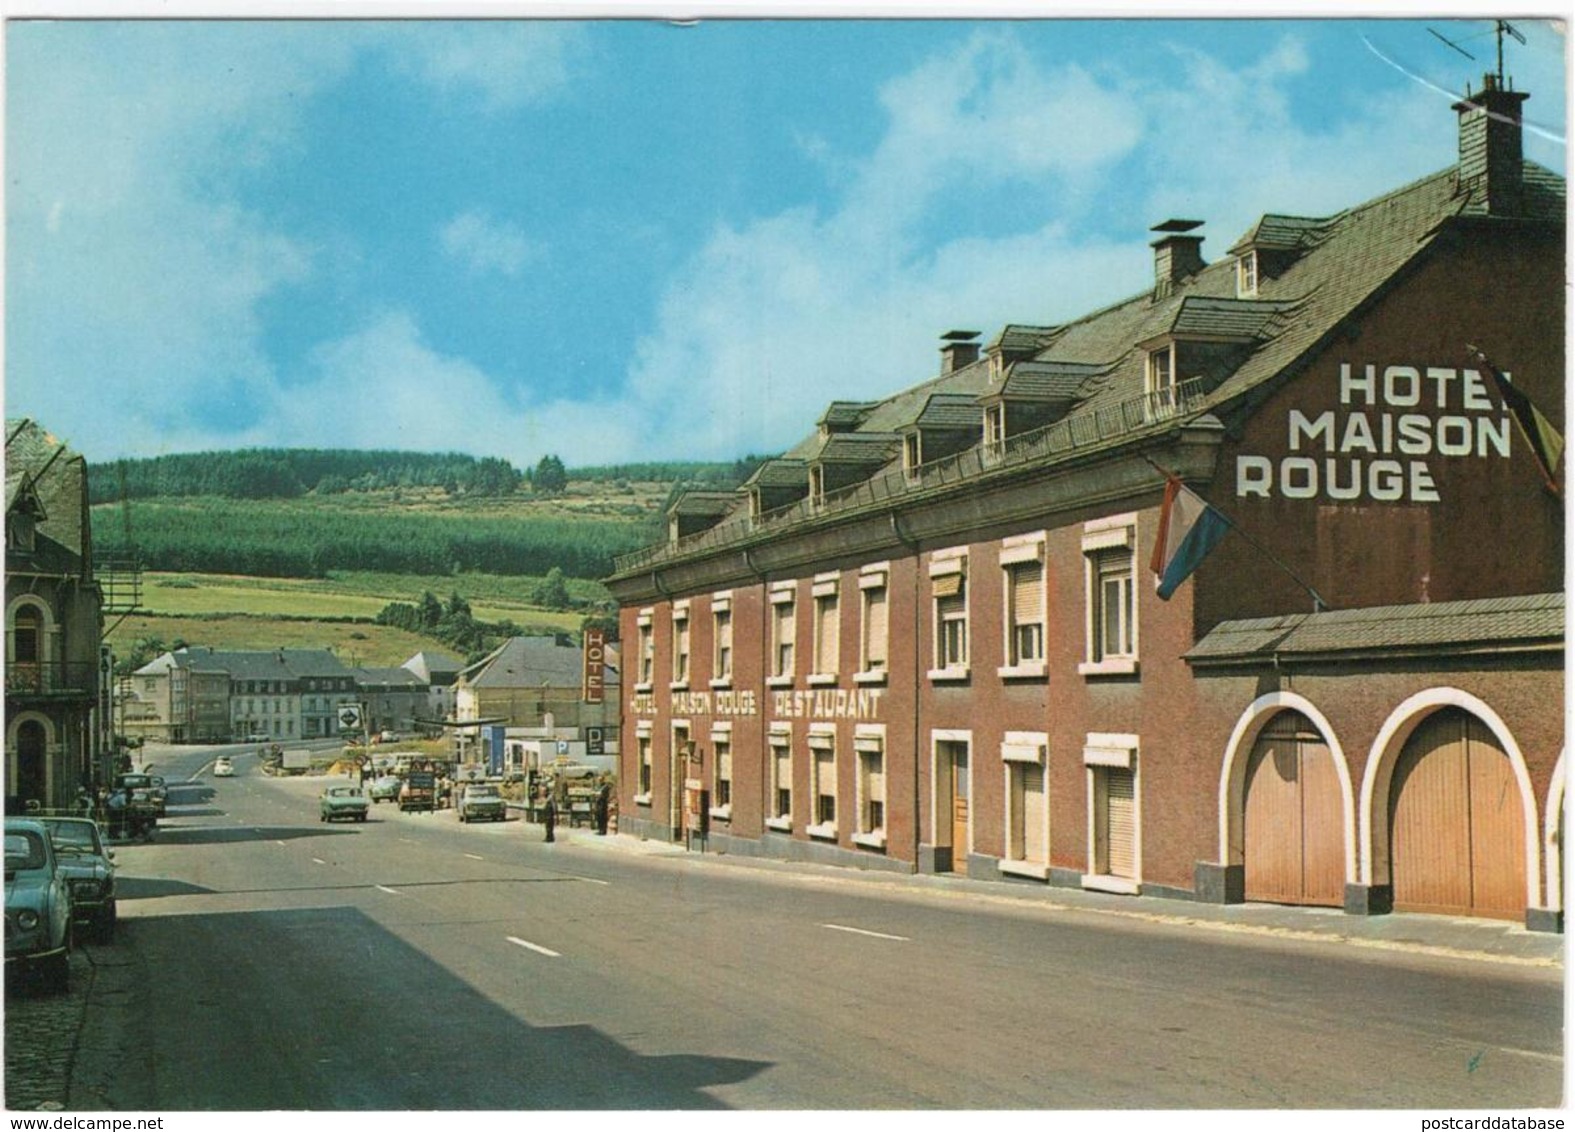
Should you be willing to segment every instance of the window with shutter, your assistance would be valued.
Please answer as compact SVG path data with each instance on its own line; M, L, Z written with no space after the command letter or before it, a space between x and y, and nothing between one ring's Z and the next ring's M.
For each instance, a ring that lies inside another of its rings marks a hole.
M836 793L835 752L831 747L819 747L814 750L814 781L815 815L816 823L825 826L834 826L836 821L837 798Z
M791 746L786 742L772 744L772 749L775 816L780 819L790 819L792 811L792 779Z
M730 610L721 610L714 614L714 666L713 678L721 680L729 680L732 674L732 631Z
M883 585L862 590L863 612L863 653L861 661L862 670L868 672L885 671L887 666L888 608L886 587Z
M1133 771L1129 768L1110 767L1103 768L1106 820L1105 872L1116 877L1135 879L1135 796Z
M792 677L794 669L795 604L790 600L774 604L773 631L774 675L781 677Z
M815 655L814 670L815 674L830 675L837 672L839 663L838 652L839 607L837 595L833 594L816 597L816 614L814 651Z
M714 807L727 807L731 804L732 763L730 741L715 741L715 761L716 765L713 803Z
M1042 562L1036 560L1018 563L1010 567L1011 576L1009 589L1010 663L1016 665L1044 660L1044 612L1043 589L1044 572Z

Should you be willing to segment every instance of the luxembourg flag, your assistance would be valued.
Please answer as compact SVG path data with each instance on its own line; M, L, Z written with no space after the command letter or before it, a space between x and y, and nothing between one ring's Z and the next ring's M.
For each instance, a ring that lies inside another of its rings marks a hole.
M1223 515L1174 477L1168 477L1151 568L1156 577L1157 596L1167 601L1178 586L1190 576L1229 529L1229 522Z

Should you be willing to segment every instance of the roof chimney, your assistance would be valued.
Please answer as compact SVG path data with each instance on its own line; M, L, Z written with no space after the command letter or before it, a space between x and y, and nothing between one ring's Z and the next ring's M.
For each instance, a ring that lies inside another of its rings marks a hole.
M1171 293L1175 284L1198 273L1205 265L1200 251L1204 236L1189 234L1203 225L1203 220L1170 219L1152 227L1151 231L1162 233L1161 237L1150 244L1155 250L1155 263L1156 277L1154 298L1164 298Z
M1523 178L1522 159L1522 120L1521 105L1530 95L1503 89L1497 75L1485 74L1482 91L1454 104L1453 108L1459 115L1459 153L1458 182L1461 189L1481 198L1489 214L1514 214L1520 211Z
M981 332L965 330L953 330L942 335L941 358L941 375L949 374L976 361L980 354L980 346L977 340Z

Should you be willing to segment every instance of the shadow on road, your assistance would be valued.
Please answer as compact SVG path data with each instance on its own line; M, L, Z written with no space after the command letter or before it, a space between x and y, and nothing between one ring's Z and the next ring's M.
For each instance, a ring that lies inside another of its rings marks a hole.
M121 875L116 880L116 898L122 901L174 896L211 894L216 890L182 881L156 878L140 878Z
M771 1062L681 1053L638 1053L589 1024L532 1026L517 1015L525 1009L566 1007L574 993L551 988L547 967L524 964L499 934L496 962L500 971L518 972L509 1002L500 1002L352 907L272 911L138 917L133 924L135 944L151 966L184 965L181 996L149 995L143 1006L148 1056L161 1067L156 1083L123 1077L110 1107L230 1111L493 1110L696 1110L729 1108L706 1090L756 1077ZM572 1012L594 1018L598 1005L594 997ZM190 956L224 956L223 963L184 964ZM691 1028L674 1018L674 1034Z
M169 845L225 844L264 840L291 840L315 837L356 835L357 829L325 825L316 827L288 826L283 827L221 826L186 827L161 825L156 832L156 843Z

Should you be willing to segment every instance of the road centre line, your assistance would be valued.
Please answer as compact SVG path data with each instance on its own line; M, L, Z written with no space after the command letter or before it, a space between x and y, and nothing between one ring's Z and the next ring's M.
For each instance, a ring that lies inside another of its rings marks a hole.
M469 853L462 854L469 859L478 860L485 860L485 858L481 856Z
M403 895L395 889L383 885L374 885L378 890L391 895Z
M511 936L505 938L510 942L527 949L549 957L561 957L559 953L534 943Z
M276 840L274 843L277 845L282 847L286 845L286 842L282 840Z
M322 865L326 864L325 860L318 858L314 857L310 859L316 864Z
M908 937L899 936L841 925L828 923L820 925L828 929L846 932L876 938L905 942L910 941Z
M573 876L571 879L583 882L606 886L610 886L611 882L602 879L579 876Z

